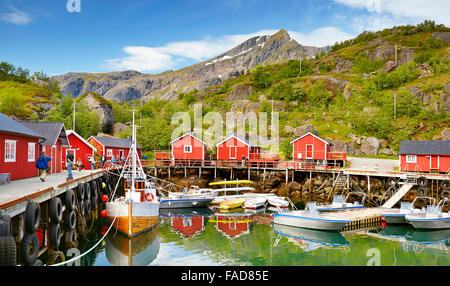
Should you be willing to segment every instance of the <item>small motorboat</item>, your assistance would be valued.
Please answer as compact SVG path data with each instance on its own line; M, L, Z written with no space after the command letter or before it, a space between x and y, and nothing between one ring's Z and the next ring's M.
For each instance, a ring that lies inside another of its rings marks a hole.
M289 206L289 201L286 200L286 198L275 196L268 196L267 198L267 202L271 205L278 208L288 208Z
M324 204L318 205L318 211L321 212L326 212L341 211L359 209L365 208L364 203L366 195L366 194L359 192L350 192L345 197L341 195L335 195L331 204ZM352 203L347 202L350 195L356 195L354 194L363 196L362 197L362 202L360 203L356 201Z
M208 206L213 201L215 197L212 196L196 195L181 193L169 193L168 197L161 197L160 206L161 209L189 208L199 208Z
M347 224L351 222L350 220L341 219L337 219L337 218L325 213L318 213L317 206L316 202L311 202L306 204L305 210L287 211L289 212L278 213L274 215L274 223L277 224L285 225L303 228L322 230L335 231L339 231L343 229Z
M417 200L420 199L429 200L432 202L432 206L436 204L436 200L433 198L429 197L425 197L419 196L414 199L412 203L405 202L401 202L400 208L398 209L389 209L382 213L381 216L385 219L388 224L408 224L405 218L406 214L412 213L417 214L421 213L425 213L425 209L414 209L414 205Z
M251 209L255 210L263 207L266 205L267 199L264 197L252 197L254 198L249 198L245 200L244 207L246 209Z
M430 205L426 207L426 212L407 214L405 217L407 222L411 224L414 228L419 229L446 229L450 228L450 212L443 212L442 209L445 203L447 203L450 199L446 198L441 200L437 206Z
M245 201L245 199L243 198L239 198L237 199L229 200L224 202L220 204L220 208L223 209L227 210L234 209L238 208L244 205Z

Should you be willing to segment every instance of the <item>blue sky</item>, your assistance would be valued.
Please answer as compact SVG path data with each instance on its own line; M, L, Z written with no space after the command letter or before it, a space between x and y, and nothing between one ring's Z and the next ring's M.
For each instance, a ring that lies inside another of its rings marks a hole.
M355 37L365 30L378 30L404 24L416 24L430 18L449 27L450 1L446 0L279 0L186 0L182 1L164 0L2 0L0 4L0 30L2 40L0 44L0 61L6 61L33 71L43 71L50 75L72 72L107 72L132 69L148 73L158 73L170 69L178 69L218 55L252 36L271 34L285 28L300 44L322 46ZM68 12L67 3L80 3L80 12Z

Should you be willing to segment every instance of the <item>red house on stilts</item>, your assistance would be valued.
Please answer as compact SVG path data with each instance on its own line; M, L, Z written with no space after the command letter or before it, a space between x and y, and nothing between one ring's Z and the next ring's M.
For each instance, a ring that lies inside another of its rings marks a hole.
M44 142L40 143L40 152L45 151L46 155L52 158L52 159L49 163L50 170L49 174L62 172L63 168L65 164L65 155L63 152L63 147L67 147L70 145L63 122L46 122L24 121L20 121L20 123L39 134L40 134L45 138Z
M250 160L256 160L260 159L261 149L260 147L238 137L233 135L221 142L216 145L217 149L217 160L225 160L229 161L236 160L242 160L242 158Z
M206 159L207 144L192 134L188 133L176 139L171 142L171 159L178 161L182 160L183 161L193 161L197 161L201 162Z
M128 157L132 142L130 139L125 139L112 137L100 136L92 136L86 141L95 148L97 154L101 155L105 154L108 160L112 160L113 155L117 162L124 161ZM137 152L140 158L142 158L142 149L137 143Z
M74 162L78 162L80 158L82 163L86 169L90 170L90 165L89 158L95 155L96 148L93 146L77 133L72 130L67 130L67 134L70 144L70 146L63 148L63 154L67 154L68 149L74 156ZM64 161L64 168L66 168L66 161Z
M33 130L14 120L1 113L0 114L0 184L7 183L10 181L34 177L38 176L38 171L35 166L35 163L39 155L39 143L44 141L44 137Z
M432 141L402 141L399 152L400 156L400 171L424 172L447 173L450 169L450 141L438 140Z

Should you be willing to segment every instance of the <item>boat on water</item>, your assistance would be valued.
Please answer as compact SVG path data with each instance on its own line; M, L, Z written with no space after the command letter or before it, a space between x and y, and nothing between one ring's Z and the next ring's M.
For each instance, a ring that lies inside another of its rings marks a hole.
M265 207L265 206L267 202L267 198L263 197L255 197L251 198L245 199L244 208L246 209L250 209L254 210Z
M106 202L106 206L107 218L116 230L129 237L133 237L151 229L157 225L159 218L159 209L160 205L153 182L150 181L144 171L140 162L136 146L136 127L134 123L134 110L133 112L133 126L132 141L129 154L121 171L120 178L125 178L125 196L115 199L111 197L112 201Z
M366 194L359 192L349 192L345 197L341 195L335 195L333 198L333 202L330 204L319 204L318 207L318 211L321 212L325 212L342 211L360 209L365 208L364 203L366 196ZM357 201L353 202L354 203L349 203L348 200L351 195L361 195L362 197L362 201L361 203Z
M223 209L227 210L239 208L243 206L245 202L245 199L243 198L239 198L237 199L229 200L224 202L220 204L220 208Z
M417 200L420 199L429 200L431 203L432 201L431 205L435 205L436 203L436 199L430 197L426 197L420 196L414 199L412 203L405 202L401 202L400 208L394 209L389 209L382 213L381 216L385 219L388 224L408 224L405 217L406 215L411 213L416 214L425 213L425 209L414 209L414 205Z
M201 195L182 193L171 193L164 197L161 196L160 201L160 208L163 209L189 208L200 208L207 207L214 200L214 196L206 195Z
M446 229L450 228L450 212L443 212L442 210L443 206L450 200L446 198L441 200L437 206L431 205L427 206L425 212L417 213L410 213L405 216L406 221L411 224L414 228L419 229Z
M285 199L287 198L275 196L268 196L267 198L267 202L272 206L276 207L277 208L288 208L289 206L289 201Z
M343 229L347 224L351 222L350 220L338 219L326 213L318 213L317 206L316 202L311 202L306 204L305 210L299 210L283 212L280 212L274 215L274 223L277 224L286 225L296 227L312 229L334 231L339 231Z

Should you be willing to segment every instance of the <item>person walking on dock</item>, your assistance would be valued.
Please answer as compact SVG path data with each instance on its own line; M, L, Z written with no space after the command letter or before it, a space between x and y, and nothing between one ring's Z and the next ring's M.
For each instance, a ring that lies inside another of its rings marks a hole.
M107 157L103 154L101 158L101 165L102 169L103 169L107 161Z
M94 156L91 156L89 159L89 161L91 165L91 171L94 171L95 169L95 160Z
M51 158L46 156L44 150L41 154L41 156L39 156L36 162L36 166L39 170L40 174L40 178L42 182L45 182L45 179L47 175L47 173L50 169L48 165L48 162L51 161Z
M66 180L73 180L72 167L73 169L74 158L73 154L71 154L69 150L67 152L66 159L68 174L68 176Z

